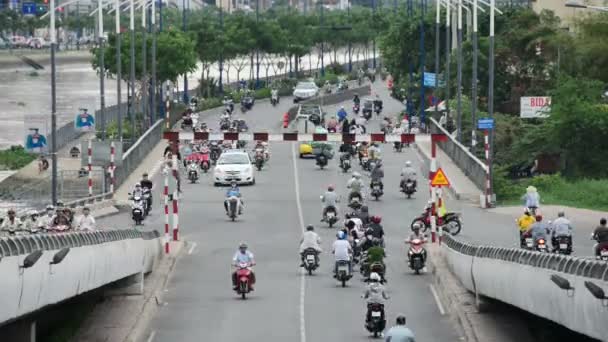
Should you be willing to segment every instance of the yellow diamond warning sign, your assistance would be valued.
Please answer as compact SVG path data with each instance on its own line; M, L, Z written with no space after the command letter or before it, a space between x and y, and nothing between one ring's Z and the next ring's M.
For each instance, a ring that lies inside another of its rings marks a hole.
M433 178L431 181L431 186L449 186L450 184L445 174L441 168L439 168L435 173Z

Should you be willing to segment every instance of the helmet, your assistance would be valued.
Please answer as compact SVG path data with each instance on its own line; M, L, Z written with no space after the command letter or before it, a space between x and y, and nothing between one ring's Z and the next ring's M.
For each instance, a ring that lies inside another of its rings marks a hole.
M561 209L558 213L558 217L563 217L565 216L565 212L562 210Z
M396 324L399 325L405 325L406 323L406 317L404 315L400 314L399 314L396 319Z
M411 167L412 164L411 161L407 160L409 161L406 161L405 166L407 167Z
M54 210L54 209L53 205L47 205L46 208L46 210Z
M239 245L239 249L247 249L248 247L246 243L245 242L241 242Z
M607 221L606 218L601 218L600 220L600 224L602 225L606 225Z
M371 217L371 221L374 223L379 224L381 221L381 217L375 215Z
M148 173L143 173L142 177L148 177Z
M379 273L374 272L373 271L370 275L369 280L371 281L378 282L382 279L381 278L378 274Z
M542 215L536 215L535 218L537 222L543 221L542 220Z
M38 212L34 210L30 210L28 213L29 216L38 216L39 214Z
M329 190L327 191L334 191L334 185L330 184L327 189Z
M307 231L314 231L314 226L312 225L308 225L306 228Z
M421 229L421 224L418 222L414 223L412 226L412 230L416 231Z
M141 187L141 185L139 182L135 184L135 187Z
M353 174L353 178L354 177L358 179L361 177L361 174L357 172L353 172L352 176Z
M527 208L524 208L524 214L525 214L529 215L530 213L530 212L529 208L525 207Z
M12 208L8 210L7 213L8 214L12 214L10 213L15 214L16 213L14 209Z
M83 208L83 212L84 210L89 211L90 211L90 208L88 206L84 206Z
M342 106L341 105L341 109L344 109L346 107Z
M344 232L343 231L339 231L338 234L338 239L340 240L344 240L346 237Z

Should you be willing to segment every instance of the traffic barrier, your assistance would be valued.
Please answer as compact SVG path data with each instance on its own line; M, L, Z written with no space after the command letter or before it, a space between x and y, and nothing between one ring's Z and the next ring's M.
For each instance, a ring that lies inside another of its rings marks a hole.
M112 230L110 231L78 232L31 235L0 239L0 287L2 291L0 295L0 324L12 321L46 307L133 275L151 272L162 255L159 233L155 231L145 232L134 230Z
M575 331L597 339L604 340L608 339L608 327L605 323L608 312L604 304L608 298L603 300L596 298L589 289L589 283L608 291L608 263L596 260L510 248L477 245L458 240L451 236L445 236L442 249L445 253L447 263L452 271L460 280L465 288L477 295L499 300L555 322Z
M332 133L324 134L288 133L269 133L265 132L251 133L218 133L196 132L184 132L166 131L163 135L164 139L175 141L209 140L214 141L218 140L241 141L264 141L277 142L298 141L302 142L313 141L344 142L350 143L361 142L394 142L411 143L415 141L415 134L386 134L382 133L362 134L352 134Z

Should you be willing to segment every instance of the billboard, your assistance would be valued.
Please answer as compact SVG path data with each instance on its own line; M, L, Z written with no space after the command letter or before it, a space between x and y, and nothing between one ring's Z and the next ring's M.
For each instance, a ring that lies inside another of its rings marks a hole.
M550 112L551 101L551 97L543 96L537 96L533 97L521 97L520 102L520 118L544 118L548 116Z
M84 132L95 131L95 119L93 114L90 114L86 108L80 108L78 114L76 114L74 121L74 125L76 130Z
M44 153L48 152L48 145L50 142L48 139L49 132L48 128L47 121L42 115L26 115L24 118L25 149L29 152L34 153Z

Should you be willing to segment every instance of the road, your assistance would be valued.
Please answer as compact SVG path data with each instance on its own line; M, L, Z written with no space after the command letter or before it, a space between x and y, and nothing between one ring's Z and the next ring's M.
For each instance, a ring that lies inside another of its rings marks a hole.
M333 259L329 253L336 231L319 223L322 208L319 198L329 184L335 184L338 192L346 197L346 183L349 177L341 172L334 160L328 169L318 170L313 160L297 159L297 145L293 143L271 143L271 161L256 177L256 186L241 187L245 204L244 216L231 223L224 214L222 204L225 189L214 187L207 178L197 184L186 184L180 207L180 223L182 238L189 242L190 249L180 260L168 286L165 299L168 304L160 310L151 325L149 333L154 335L154 341L201 341L201 336L210 341L248 341L262 339L266 341L321 341L368 340L368 334L364 327L365 302L360 298L365 286L357 272L347 288L341 288L332 277ZM404 238L409 234L409 221L423 206L426 200L424 194L408 201L397 189L399 173L406 158L417 163L415 152L409 148L400 154L392 152L387 143L384 153L387 192L380 201L369 203L371 213L381 215L387 235L387 287L391 298L386 308L390 325L398 313L403 313L421 341L457 341L459 337L452 323L436 300L431 289L431 274L413 275L406 266ZM230 285L230 261L240 241L246 241L256 256L258 284L254 293L245 302L234 295ZM299 267L298 246L303 227L312 223L322 237L324 252L321 257L321 266L313 276L304 275ZM281 113L292 104L283 101L280 108L272 109L268 103L260 102L246 116L253 131L279 131ZM162 230L163 216L158 209L146 224L146 228ZM127 214L99 220L101 224L130 225ZM398 112L400 105L396 102L386 107L388 111ZM335 113L335 107L327 107L327 113ZM375 121L369 126L378 130Z

